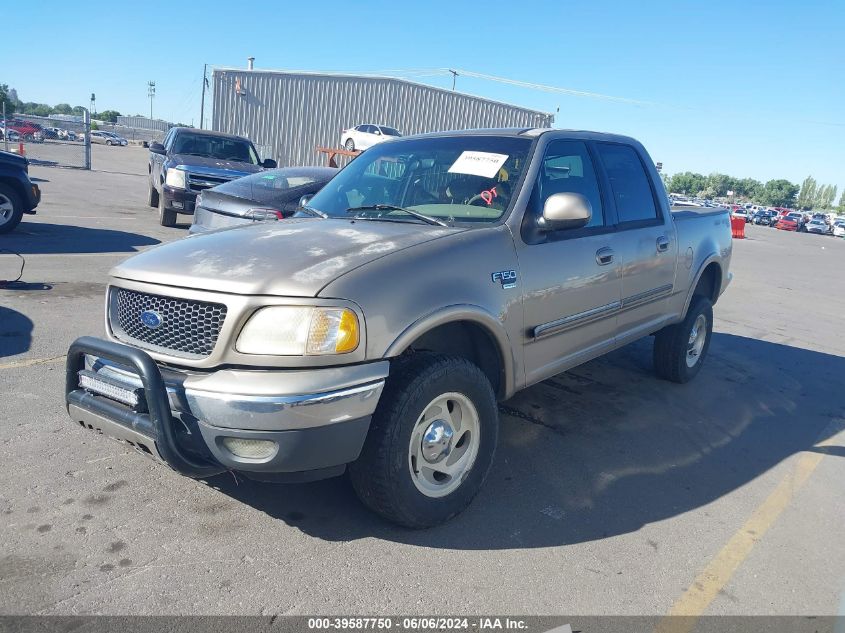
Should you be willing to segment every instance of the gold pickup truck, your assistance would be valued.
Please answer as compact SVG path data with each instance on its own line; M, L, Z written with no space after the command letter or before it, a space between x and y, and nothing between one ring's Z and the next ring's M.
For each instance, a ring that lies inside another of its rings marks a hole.
M507 129L442 133L391 140L368 149L342 170L292 218L195 235L136 255L113 269L106 296L105 339L85 337L74 342L68 353L66 395L69 416L82 427L121 439L185 475L200 478L229 470L264 481L305 481L348 473L364 504L393 522L416 528L440 524L464 509L481 487L493 461L498 431L497 403L524 388L640 338L654 334L654 366L659 376L679 384L695 377L707 355L713 323L713 306L730 281L731 234L727 209L671 211L659 175L644 148L634 139L607 134L543 129Z

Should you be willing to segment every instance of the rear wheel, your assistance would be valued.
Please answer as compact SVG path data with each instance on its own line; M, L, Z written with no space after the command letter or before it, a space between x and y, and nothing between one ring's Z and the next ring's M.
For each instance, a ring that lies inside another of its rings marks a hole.
M354 141L352 138L348 138L345 143L345 149L348 151L353 151L355 150L355 146Z
M0 183L0 234L11 232L21 221L23 213L23 204L21 199L17 192L7 185Z
M477 366L462 358L419 353L396 362L377 408L361 456L349 469L351 482L362 502L375 512L395 523L412 528L426 528L445 522L466 508L482 486L493 460L498 434L498 413L495 396L487 378Z
M163 195L159 195L158 204L160 226L171 227L175 226L177 218L177 212L174 210L166 208L165 199Z
M702 296L695 296L683 322L662 329L655 336L653 357L656 374L663 379L679 383L687 383L698 373L708 352L712 334L713 314L710 300Z

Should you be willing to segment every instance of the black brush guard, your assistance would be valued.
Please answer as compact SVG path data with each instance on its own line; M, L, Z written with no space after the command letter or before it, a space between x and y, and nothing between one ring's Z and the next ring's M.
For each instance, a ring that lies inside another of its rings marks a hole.
M194 478L210 477L224 471L220 465L194 456L179 446L165 386L160 370L150 356L141 350L113 342L86 336L77 339L69 348L66 363L66 401L68 408L73 405L98 415L154 440L160 456L170 467L180 474ZM90 393L79 386L78 372L84 368L85 354L116 362L134 369L141 379L148 412L142 413Z

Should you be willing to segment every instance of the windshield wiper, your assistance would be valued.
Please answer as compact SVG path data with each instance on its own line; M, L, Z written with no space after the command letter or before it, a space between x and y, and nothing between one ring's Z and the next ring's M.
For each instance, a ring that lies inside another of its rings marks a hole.
M405 213L428 224L449 227L447 223L434 217L423 214L411 209L393 205L381 204L374 204L354 207L351 207L346 210L347 214L362 211L370 210L387 211L386 215L396 211L400 211ZM367 217L365 216L354 216L357 217Z
M311 215L325 219L329 217L326 213L312 207L307 206L303 206L298 209Z

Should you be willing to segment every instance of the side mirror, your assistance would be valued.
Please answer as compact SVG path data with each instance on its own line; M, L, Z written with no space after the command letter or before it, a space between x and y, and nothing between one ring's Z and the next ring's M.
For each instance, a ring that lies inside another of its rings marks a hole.
M166 149L162 144L157 142L149 143L149 151L153 153L162 155L166 155Z
M307 206L311 199L313 198L314 194L306 194L301 197L299 201L299 207L303 207Z
M266 159L262 162L262 166L267 169L277 168L277 163L278 162L273 159Z
M588 224L592 216L591 204L587 198L580 194L574 193L557 193L548 197L544 205L542 217L539 222L540 229L546 231L552 231L582 228Z

